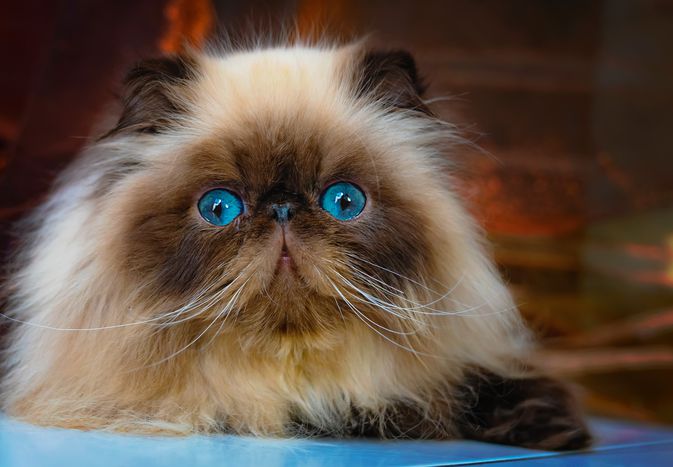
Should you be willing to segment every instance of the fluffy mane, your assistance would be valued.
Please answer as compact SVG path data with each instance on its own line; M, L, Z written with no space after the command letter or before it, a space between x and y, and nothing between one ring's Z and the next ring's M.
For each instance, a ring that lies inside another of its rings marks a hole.
M12 293L6 312L14 322L6 357L1 400L6 412L31 422L69 427L158 432L228 431L266 435L374 433L385 436L451 437L465 434L460 425L477 374L509 380L528 374L520 362L530 344L529 336L473 222L454 193L450 162L455 133L422 103L423 86L411 56L403 52L371 52L359 43L342 46L295 46L190 54L142 62L129 73L118 124L90 145L58 181L49 199L31 218L32 229L9 283ZM320 187L334 179L355 180L367 194L368 203L360 219L342 225L315 208ZM246 213L224 230L200 223L194 201L211 186L226 186L245 194ZM292 278L277 279L278 228L263 216L262 203L279 193L296 201L298 212L283 240L292 248L297 270ZM410 416L415 426L401 426Z

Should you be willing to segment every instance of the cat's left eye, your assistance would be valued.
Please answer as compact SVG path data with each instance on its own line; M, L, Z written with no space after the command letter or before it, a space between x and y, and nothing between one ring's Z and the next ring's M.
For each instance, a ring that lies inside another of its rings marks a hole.
M216 226L224 226L230 223L243 212L243 203L239 196L229 190L223 189L214 189L205 193L198 202L198 209L201 217L209 223Z
M321 196L320 203L322 208L337 220L344 221L350 220L358 216L364 209L366 202L366 197L363 191L353 183L345 182L337 182L326 188Z

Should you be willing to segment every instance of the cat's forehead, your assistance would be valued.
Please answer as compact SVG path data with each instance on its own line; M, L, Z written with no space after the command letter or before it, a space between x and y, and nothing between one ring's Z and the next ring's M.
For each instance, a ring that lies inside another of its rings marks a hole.
M403 52L380 53L366 52L357 44L331 48L301 47L275 48L217 55L199 55L149 63L133 72L127 82L126 108L113 135L143 132L155 135L143 140L152 142L142 150L143 158L165 169L169 176L190 174L197 184L235 179L263 188L277 181L294 185L326 183L338 179L373 179L378 187L380 181L395 180L407 185L426 173L426 159L419 155L426 150L431 152L440 132L418 96L421 89L412 59ZM191 166L182 166L186 159Z
M189 169L197 172L208 179L240 182L246 189L261 190L280 185L292 190L314 190L316 186L338 179L360 180L366 182L369 174L376 173L372 150L355 138L347 138L334 128L311 131L302 130L294 126L275 125L273 129L251 125L245 130L239 132L233 137L225 132L217 133L205 142L198 145L188 158Z
M353 55L349 48L330 50L296 48L274 49L234 54L222 57L202 57L197 81L193 87L192 115L198 120L199 127L205 129L229 129L233 131L244 131L252 126L268 127L271 136L278 125L300 129L312 121L317 124L329 119L334 125L334 118L352 111L352 92L353 82L351 66Z
M223 58L203 58L201 72L194 89L192 116L194 129L205 136L193 158L193 165L219 171L258 186L281 182L298 185L336 177L343 177L372 170L371 150L363 141L354 111L350 72L351 55L347 49L325 50L293 48L243 53Z

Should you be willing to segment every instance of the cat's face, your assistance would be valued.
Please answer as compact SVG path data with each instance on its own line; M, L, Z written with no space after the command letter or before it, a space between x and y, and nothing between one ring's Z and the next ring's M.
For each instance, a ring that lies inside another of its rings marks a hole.
M390 418L396 434L416 433L418 416L445 431L444 419L455 415L451 400L476 386L453 390L467 368L485 368L500 376L524 347L526 336L509 295L480 244L480 236L454 194L444 157L443 144L457 140L450 127L435 119L423 105L413 60L406 53L366 53L359 44L345 47L277 48L144 62L130 73L120 121L64 172L50 197L31 217L34 228L12 279L10 306L16 325L8 351L9 376L0 383L3 408L28 420L51 425L121 429L231 430L241 433L279 435L303 421L325 433L373 433ZM397 425L397 416L414 422L410 432Z
M409 289L416 289L416 297L427 295L416 283L426 283L435 251L426 232L436 199L430 199L442 175L430 172L418 153L417 141L405 141L404 125L426 125L429 120L418 98L416 77L406 55L378 57L344 54L333 54L318 72L326 76L312 76L296 58L268 61L239 57L228 61L161 63L161 76L138 70L119 127L107 138L131 140L136 151L146 148L136 164L105 194L122 215L114 233L122 252L123 268L139 286L144 301L160 299L169 320L188 320L219 331L235 329L257 337L279 334L294 336L328 332L358 319L378 333L387 328L400 333L418 321L405 315ZM371 92L390 92L389 85L395 90L393 111L373 120ZM180 82L165 77L167 65L172 73L183 72ZM303 60L324 60L310 55Z

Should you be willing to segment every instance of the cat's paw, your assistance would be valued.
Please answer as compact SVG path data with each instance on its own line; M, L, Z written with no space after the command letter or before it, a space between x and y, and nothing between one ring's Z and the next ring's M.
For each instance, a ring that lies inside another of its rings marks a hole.
M460 429L464 436L474 439L544 450L575 450L587 447L591 444L592 438L575 399L570 391L561 383L552 379L543 377L518 379L507 379L491 374L482 373L469 378L464 388Z

